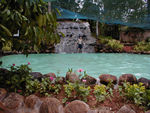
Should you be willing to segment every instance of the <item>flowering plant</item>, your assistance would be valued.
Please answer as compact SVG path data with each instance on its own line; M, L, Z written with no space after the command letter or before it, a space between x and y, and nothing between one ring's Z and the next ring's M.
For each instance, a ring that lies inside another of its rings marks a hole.
M17 66L14 64L13 63L10 67L9 66L10 70L6 72L8 73L0 73L1 78L0 79L0 86L6 88L7 88L8 91L13 91L17 92L17 91L23 91L21 90L25 89L26 81L30 79L32 77L28 74L32 71L31 70L28 66L28 64L24 64L24 65ZM22 92L19 92L20 93Z

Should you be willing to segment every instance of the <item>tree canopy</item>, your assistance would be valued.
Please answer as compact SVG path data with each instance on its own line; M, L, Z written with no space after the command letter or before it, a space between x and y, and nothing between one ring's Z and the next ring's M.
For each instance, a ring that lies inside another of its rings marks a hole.
M11 43L11 48L16 50L25 52L26 53L30 50L38 51L40 48L42 43L43 44L53 44L59 42L59 36L56 30L58 22L57 24L57 22L56 13L52 12L48 13L47 8L48 7L47 3L42 0L31 1L29 0L1 0L0 3L0 41L1 45L2 45L0 49L2 49L2 47L9 43ZM19 37L14 37L13 34L17 33L18 29L19 31Z

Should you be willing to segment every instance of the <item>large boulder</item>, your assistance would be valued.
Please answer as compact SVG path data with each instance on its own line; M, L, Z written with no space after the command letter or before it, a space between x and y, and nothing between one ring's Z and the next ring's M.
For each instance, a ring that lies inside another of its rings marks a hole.
M81 81L86 80L85 84L87 85L91 85L95 84L97 80L95 78L88 75L87 76L81 79Z
M86 113L90 110L88 105L82 101L78 100L74 100L76 101L73 101L70 103L66 105L65 110L64 108L65 113Z
M9 111L0 101L0 113L12 113L10 112Z
M39 97L38 97L35 95L31 95L27 97L26 96L25 103L26 107L31 109L35 109L33 108L40 106L42 102L40 101Z
M65 113L63 111L63 107L59 100L58 100L55 98L45 98L43 102L40 107L40 112L38 113Z
M51 77L56 78L56 77L55 73L48 73L43 76L45 77Z
M24 103L24 97L16 93L11 93L2 101L3 105L11 111L11 113L19 113L17 111L21 109L23 107Z
M119 79L119 85L121 85L125 82L130 82L128 83L133 84L137 83L137 79L134 75L130 74L124 74L120 76Z
M75 73L71 72L67 72L66 75L66 80L67 80L73 83L77 81L80 81L79 76Z
M108 107L101 106L97 109L98 113L114 113L113 110L112 112L110 107Z
M5 89L1 88L0 89L0 102L6 97L7 91Z
M130 108L130 106L126 105L125 105L121 107L117 113L137 113L135 111Z
M43 77L43 75L39 72L31 72L30 75L34 78L32 79L37 79L41 81L41 80Z
M143 83L143 84L146 88L150 88L150 80L147 79L143 77L142 76L139 80L138 78L138 83L141 83L139 82Z
M111 83L115 84L117 83L117 77L113 75L107 74L103 74L99 76L100 81L102 84L106 84L106 86L109 82L113 82Z
M39 113L39 109L41 104L42 104L42 101L39 99L40 98L34 95L29 95L31 96L26 97L25 101L25 105L24 109L25 113Z

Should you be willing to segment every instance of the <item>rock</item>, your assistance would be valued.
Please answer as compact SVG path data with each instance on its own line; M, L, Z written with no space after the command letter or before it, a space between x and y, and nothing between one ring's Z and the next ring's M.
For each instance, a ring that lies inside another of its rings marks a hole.
M73 83L77 81L80 81L79 76L75 73L71 72L67 72L66 75L66 80L67 80Z
M65 108L64 109L65 113L86 113L90 110L88 105L82 101L78 100L74 100L76 101L72 101L71 103L67 104Z
M125 105L121 107L117 113L137 113L135 111L130 108L130 106L126 105Z
M1 88L0 89L0 102L6 97L7 91L5 89Z
M41 80L43 77L43 75L39 72L31 72L30 75L32 75L34 79L37 79L41 81Z
M63 111L63 107L59 100L58 100L55 98L45 98L42 104L41 103L40 112L38 113L65 113Z
M29 95L31 96L26 97L25 102L26 107L33 109L38 106L41 105L41 101L40 101L39 97L38 97L34 95Z
M40 98L34 95L31 95L27 97L26 96L24 109L25 113L39 113L39 109L42 103L43 102L39 99Z
M111 80L113 84L116 84L117 82L117 77L113 75L107 74L103 74L99 76L100 81L102 84L106 84L107 85Z
M24 102L24 97L16 93L10 93L2 102L5 107L14 111L21 108L23 106Z
M130 74L124 74L120 76L119 79L119 85L121 85L125 82L128 82L132 84L137 83L137 79L134 75Z
M139 82L143 83L143 85L147 88L149 88L150 86L150 80L147 79L143 77L142 76L139 80L138 78L138 83L141 83Z
M150 110L149 110L144 113L150 113Z
M0 113L10 113L8 109L0 102Z
M98 113L113 113L111 110L111 108L102 106L97 109Z
M55 73L47 73L49 74L45 74L44 77L51 77L56 78L56 77Z
M86 113L98 113L98 111L96 110L90 110Z
M63 33L64 34L64 38L61 38L60 42L55 45L55 52L58 53L74 53L78 52L78 44L75 43L78 41L78 37L81 36L82 36L84 43L84 47L83 45L82 52L85 53L94 53L95 51L94 44L95 46L96 40L94 37L92 37L90 29L90 24L87 22L59 22L58 31Z
M5 74L9 73L10 71L6 69L2 68L0 68L0 73Z
M83 79L86 80L85 84L87 85L91 85L95 84L97 80L95 78L88 75L86 77L81 79L82 82Z

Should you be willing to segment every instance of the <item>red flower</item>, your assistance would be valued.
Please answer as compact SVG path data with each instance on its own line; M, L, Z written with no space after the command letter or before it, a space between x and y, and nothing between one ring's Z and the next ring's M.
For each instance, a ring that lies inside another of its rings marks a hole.
M83 69L78 69L77 72L81 72L80 73L84 71Z
M28 66L29 65L32 63L28 62Z
M12 65L15 66L15 64Z

